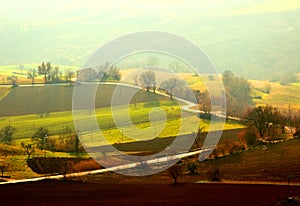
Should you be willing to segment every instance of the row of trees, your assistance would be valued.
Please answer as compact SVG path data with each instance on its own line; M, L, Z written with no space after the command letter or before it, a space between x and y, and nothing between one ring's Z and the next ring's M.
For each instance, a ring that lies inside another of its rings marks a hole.
M261 106L249 108L245 117L247 124L251 127L257 130L260 136L260 137L269 136L276 136L280 133L284 133L287 126L290 130L295 133L293 134L298 136L300 132L300 111L296 112L292 111L290 105L287 111L280 111L278 108L267 105L265 106Z
M31 79L33 85L36 75L36 73L41 76L43 76L44 82L47 83L54 83L61 82L62 80L62 72L59 71L59 67L57 66L53 67L50 62L44 63L46 62L42 62L42 64L38 66L38 70L32 69L28 72L28 79ZM74 74L74 72L70 69L68 69L64 77L67 82L71 82L71 78Z
M34 134L31 139L33 143L25 143L27 144L22 143L21 147L22 146L29 157L36 147L37 149L43 150L47 149L48 150L56 151L73 152L78 153L81 148L80 143L78 137L78 135L74 133L70 127L67 126L63 128L63 129L59 135L59 137L51 137L50 134L49 130L47 128L43 127L38 128ZM5 144L11 144L11 143L15 137L17 130L16 128L10 125L8 125L0 130L0 141Z
M169 95L170 99L173 99L173 95L174 96L181 98L187 98L192 95L187 91L190 91L185 82L182 80L178 78L173 77L173 78L168 79L160 83L159 88L159 90L164 92ZM157 87L157 85L155 73L149 70L144 72L140 75L139 80L136 76L136 85L138 85L138 79L139 81L141 86L146 89L147 92L150 92L151 89L155 94Z

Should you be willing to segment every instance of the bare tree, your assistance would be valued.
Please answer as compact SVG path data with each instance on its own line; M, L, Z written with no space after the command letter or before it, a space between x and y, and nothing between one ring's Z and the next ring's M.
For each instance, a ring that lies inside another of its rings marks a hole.
M264 135L270 125L268 124L272 122L273 113L272 115L273 109L273 107L269 105L266 106L260 106L255 108L249 109L246 116L247 122L251 128L252 127L253 127L259 131L260 137L264 137Z
M168 173L171 178L173 178L174 182L174 184L177 184L177 180L180 175L181 175L182 171L181 166L177 164L174 165L168 169Z
M170 97L170 99L172 99L174 94L175 94L175 93L176 88L177 90L185 85L184 81L177 78L173 78L166 80L160 84L160 88L164 89Z
M140 75L140 79L139 79L142 86L146 88L147 92L149 92L151 87L154 88L154 92L155 94L156 81L155 74L154 72L149 70L149 71L144 72Z
M29 160L31 155L31 154L35 152L34 147L34 145L32 144L26 144L23 142L22 141L21 146L22 146L24 150L27 155L27 160Z
M36 70L34 69L30 69L27 75L27 78L31 80L32 84L34 84L36 74Z
M250 94L251 90L250 83L246 80L242 78L235 76L231 71L227 70L225 71L224 71L222 79L225 90L226 99L227 103L226 105L227 111L227 118L228 120L228 115L240 116L241 117L243 116L247 108L248 107L253 104Z
M51 63L49 62L46 63L42 62L42 64L38 66L38 74L40 75L44 75L44 79L45 83L49 83L50 81L50 76L52 68Z

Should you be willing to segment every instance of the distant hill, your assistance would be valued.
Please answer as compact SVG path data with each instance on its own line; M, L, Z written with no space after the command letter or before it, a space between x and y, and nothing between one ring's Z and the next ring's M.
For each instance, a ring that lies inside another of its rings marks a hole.
M26 21L18 20L14 21L8 18L1 18L4 12L9 13L5 9L0 15L0 65L13 64L38 63L49 60L54 64L81 66L92 52L104 43L121 35L133 32L147 30L156 30L174 33L182 36L195 43L206 52L221 73L227 68L238 75L253 79L269 79L271 74L278 73L300 73L300 63L298 59L300 54L300 2L293 0L282 1L278 0L253 0L243 1L225 0L220 7L199 1L187 1L184 8L172 3L164 3L161 11L155 8L162 3L153 2L153 6L139 10L139 5L127 5L131 9L128 13L108 6L107 10L96 12L96 7L89 14L90 10L79 7L75 10L58 10L50 17ZM13 14L21 20L26 13L34 18L31 13L37 12L31 4L30 11L25 9Z
M30 114L42 114L61 111L72 111L72 103L73 87L69 86L61 86L49 85L51 86L27 87L19 87L12 89L10 93L4 98L0 102L0 117L7 116L21 115ZM95 99L95 104L96 108L105 107L111 106L111 97L115 87L114 85L102 85L98 87L97 93ZM166 100L167 98L163 96L145 92L143 91L138 91L131 101L132 103L139 102ZM128 93L133 88L126 87L122 87L122 90L117 92L120 97L120 104L123 104L125 102L122 102Z

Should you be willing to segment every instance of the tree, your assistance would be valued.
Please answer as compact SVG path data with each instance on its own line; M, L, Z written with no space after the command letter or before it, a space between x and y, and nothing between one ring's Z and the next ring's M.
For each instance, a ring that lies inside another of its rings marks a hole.
M79 151L79 139L78 134L75 134L74 148L74 151L77 155Z
M181 175L182 171L181 166L178 164L176 164L174 165L168 169L168 173L171 178L173 178L174 182L174 184L177 184L177 180L180 175Z
M172 78L167 80L166 80L160 84L160 87L165 90L166 90L167 94L171 97L169 98L172 99L174 94L177 92L174 90L179 90L181 88L185 85L185 82L184 81L177 78Z
M272 123L273 119L273 107L269 105L265 105L267 106L260 106L255 108L249 109L246 115L247 122L249 125L249 126L253 127L259 131L260 137L264 137L265 132L266 132L269 127L269 124Z
M246 142L244 143L246 143L248 147L250 147L256 143L256 141L257 137L255 132L250 129L246 129L248 130L244 131L240 134L239 135L242 140Z
M35 133L33 137L32 136L32 140L36 143L38 148L42 150L44 149L44 145L46 144L46 138L48 137L49 133L48 129L43 127L40 127Z
M52 83L60 81L59 80L59 67L57 66L55 67L53 68L55 69L51 69L50 74L50 79Z
M4 173L8 168L8 163L6 161L6 157L4 160L0 160L0 165L1 177L4 177Z
M206 91L202 93L198 90L195 92L195 96L197 100L198 106L199 104L199 108L202 112L203 110L205 114L210 114L211 108L211 99L209 94L207 90Z
M27 160L29 160L32 153L34 153L35 149L34 151L34 145L32 144L26 144L23 142L22 141L21 146L22 146L24 150L27 155Z
M300 137L300 111L297 112L297 114L296 112L292 118L291 124L295 129L295 133L292 135L295 137Z
M33 85L34 83L36 74L36 70L34 69L30 69L30 70L27 75L27 79L31 79Z
M156 85L156 81L155 74L154 72L149 70L149 71L144 72L140 75L140 79L139 79L141 83L142 86L146 88L147 92L149 92L151 87L153 87L153 89Z
M8 76L7 79L9 82L10 80L13 88L18 86L17 83L17 78L18 80L17 76L13 75L12 76Z
M105 80L114 80L119 81L121 78L121 74L118 68L113 66L112 66L107 70L106 71L103 78Z
M6 144L10 144L13 138L16 131L16 128L15 128L10 125L7 126L1 129L0 134L0 138L2 141L3 142Z
M73 71L70 69L68 69L65 75L65 80L70 83L71 81L72 76L75 74L74 71Z
M198 162L196 161L194 162L189 162L187 166L187 168L191 175L192 174L196 174L196 171Z
M44 79L45 83L49 83L50 81L50 76L52 68L51 63L49 62L47 62L46 65L43 61L42 64L38 66L38 74L40 75L44 75Z
M239 116L241 117L249 106L253 104L250 94L251 89L250 84L248 81L242 78L235 76L231 71L227 70L225 71L224 71L222 79L226 94L227 105L227 118L228 120L228 115Z
M198 132L196 136L195 143L197 147L198 148L200 149L201 148L203 143L204 143L204 140L206 135L205 128L204 126L200 126L198 129Z

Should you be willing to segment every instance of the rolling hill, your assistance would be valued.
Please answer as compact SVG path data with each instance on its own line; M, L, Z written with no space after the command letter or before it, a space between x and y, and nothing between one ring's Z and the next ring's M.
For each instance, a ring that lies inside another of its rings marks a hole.
M72 111L72 103L73 87L71 86L45 85L47 86L35 86L19 87L12 89L8 95L0 101L0 116L10 116L30 114L39 114L55 112L64 111ZM114 91L115 87L114 85L102 85L98 87L97 93L95 99L95 108L106 107L111 106L111 96ZM139 91L133 98L131 102L133 103L142 102L161 101L168 98L160 95L156 95L152 93L148 93L143 91ZM122 87L122 94L120 94L120 100L133 88L126 87ZM122 104L122 100L118 103Z

